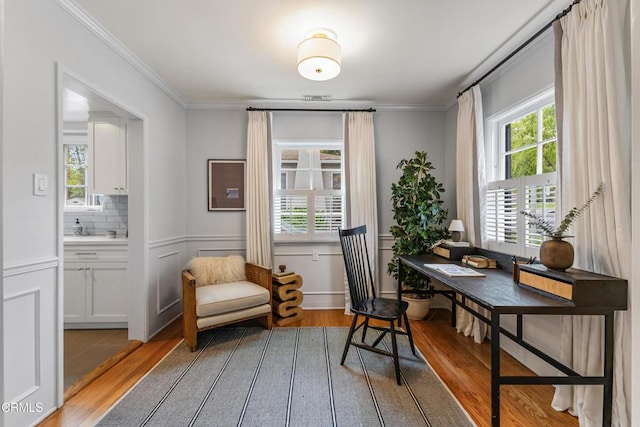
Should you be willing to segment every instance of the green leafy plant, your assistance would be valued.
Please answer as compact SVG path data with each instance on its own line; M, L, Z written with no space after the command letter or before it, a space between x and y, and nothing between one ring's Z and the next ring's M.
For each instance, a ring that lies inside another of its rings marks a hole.
M573 207L567 214L560 223L556 226L543 218L530 212L524 211L520 211L520 213L529 219L529 225L533 226L542 234L554 238L559 238L566 237L565 234L569 228L581 214L585 212L595 199L603 192L604 186L604 182L601 182L594 193L591 196L581 207Z
M396 168L404 171L397 183L392 184L391 191L392 210L396 224L390 228L390 232L395 239L393 250L394 255L388 265L388 273L398 279L398 262L397 255L415 255L430 252L436 242L449 236L448 230L441 226L448 216L448 211L443 208L441 194L445 191L441 183L437 182L431 172L434 168L428 157L427 153L423 151L417 151L412 159L402 159ZM415 292L416 296L427 297L433 296L433 287L427 277L409 268L404 274L404 282L406 287Z

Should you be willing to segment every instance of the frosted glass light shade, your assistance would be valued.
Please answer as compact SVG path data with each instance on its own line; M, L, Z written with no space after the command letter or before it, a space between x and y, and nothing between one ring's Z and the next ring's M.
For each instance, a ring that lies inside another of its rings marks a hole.
M299 74L310 80L319 81L329 80L335 77L340 73L341 67L341 47L332 35L321 31L317 31L303 41L298 45L297 66Z

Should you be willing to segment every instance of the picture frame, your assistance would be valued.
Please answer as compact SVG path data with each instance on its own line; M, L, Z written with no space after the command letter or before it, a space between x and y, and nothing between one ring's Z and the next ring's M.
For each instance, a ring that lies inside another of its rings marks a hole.
M208 186L207 199L208 211L240 211L245 210L245 202L246 160L229 160L207 159L207 166Z

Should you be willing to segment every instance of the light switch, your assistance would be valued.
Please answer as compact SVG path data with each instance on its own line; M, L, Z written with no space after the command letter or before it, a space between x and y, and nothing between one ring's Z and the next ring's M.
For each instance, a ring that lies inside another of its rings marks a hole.
M45 174L33 173L33 194L36 196L46 196L46 191L48 188L48 176Z

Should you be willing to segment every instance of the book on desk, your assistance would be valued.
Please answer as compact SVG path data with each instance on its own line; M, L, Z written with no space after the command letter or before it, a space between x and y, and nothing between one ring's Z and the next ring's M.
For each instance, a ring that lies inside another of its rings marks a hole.
M476 271L470 268L464 267L458 265L452 264L424 264L425 267L432 269L451 277L485 277L485 274Z

